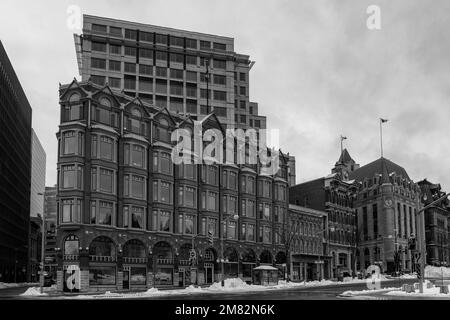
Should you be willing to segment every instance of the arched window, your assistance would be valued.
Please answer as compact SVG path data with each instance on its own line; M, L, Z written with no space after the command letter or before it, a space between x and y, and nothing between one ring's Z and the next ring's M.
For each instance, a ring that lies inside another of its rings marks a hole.
M105 97L102 97L100 100L100 104L106 107L111 107L112 105L111 100Z
M71 94L69 98L69 102L72 103L79 102L80 98L80 94L78 93L74 93L72 94Z
M123 253L124 257L145 258L146 256L145 248L144 244L140 241L135 239L132 239L125 243L124 247L123 248Z
M135 108L134 108L131 113L132 113L133 116L140 118L142 117L142 115L139 109Z
M74 235L70 235L66 237L64 241L64 255L78 255L79 253L79 240L77 236Z
M116 250L115 245L111 239L107 237L101 236L96 238L95 238L90 245L89 250L89 255L94 256L107 256L115 258L116 256Z

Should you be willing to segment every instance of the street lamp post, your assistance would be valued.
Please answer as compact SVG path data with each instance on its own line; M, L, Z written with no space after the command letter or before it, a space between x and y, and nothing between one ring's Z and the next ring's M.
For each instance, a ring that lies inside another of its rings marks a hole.
M224 231L222 227L221 234L221 286L224 287ZM231 216L227 216L222 222L225 226L225 230L227 231L229 220L231 217ZM236 214L232 217L234 220L238 220L239 216Z
M40 291L41 295L43 293L44 281L44 274L45 246L45 215L43 212L42 217L42 225L41 230L42 234L41 239L41 264L40 283ZM43 196L45 194L41 193L37 193L37 195Z

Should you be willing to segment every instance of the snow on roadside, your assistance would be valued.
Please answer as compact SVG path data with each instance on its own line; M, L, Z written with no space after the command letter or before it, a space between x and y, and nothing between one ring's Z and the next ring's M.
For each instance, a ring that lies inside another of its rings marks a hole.
M221 282L214 283L208 287L197 287L193 285L182 289L164 290L160 290L156 288L151 288L143 292L127 292L121 293L108 291L101 294L82 294L75 296L70 296L70 299L103 299L126 298L136 298L155 297L175 295L186 295L200 293L214 293L225 292L229 293L236 292L249 292L273 290L300 287L311 287L337 285L345 285L353 283L366 283L368 279L347 279L347 281L339 282L328 280L301 282L287 282L283 280L278 281L278 285L266 286L248 284L239 278L232 278L224 280L224 287L222 287ZM34 287L37 291L31 291L25 295L33 296L33 292L39 293L39 288ZM51 291L54 291L53 286Z
M391 288L373 289L364 290L356 291L346 291L341 294L341 296L347 296L364 295L373 293L388 292L394 290L398 290L398 288L394 287L389 287Z
M36 287L29 287L25 292L20 295L23 296L46 296L49 294L44 292L42 293L40 293L40 288Z
M421 297L443 297L450 298L450 294L448 294L440 293L440 288L434 286L430 288L425 287L424 285L423 292L424 293L420 293L419 289L415 290L415 292L412 292L408 293L404 291L398 290L398 289L393 291L387 292L386 295L393 296L402 296L406 297L410 296Z
M21 287L31 285L37 285L40 283L8 283L0 282L0 289L10 288L17 287Z

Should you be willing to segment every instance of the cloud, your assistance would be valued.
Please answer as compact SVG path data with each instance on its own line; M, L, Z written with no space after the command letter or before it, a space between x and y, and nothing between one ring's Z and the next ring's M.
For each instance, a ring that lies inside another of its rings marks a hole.
M259 103L260 113L267 116L269 127L281 129L281 148L297 157L297 182L316 178L328 174L339 156L339 134L347 135L345 145L354 159L363 165L379 157L379 117L389 118L389 122L384 125L384 144L385 156L402 166L417 180L426 177L450 188L450 171L444 162L450 155L446 139L449 132L449 67L450 21L448 17L450 6L449 1L434 1L432 6L424 0L375 1L381 7L382 30L371 31L366 28L366 9L373 1L328 0L308 1L267 0L215 1L199 0L168 1L164 0L144 1L18 1L2 0L0 11L0 35L33 108L33 125L47 153L47 186L56 183L56 137L59 121L58 98L58 82L66 83L78 75L72 33L66 26L67 5L78 4L84 13L227 36L235 37L235 51L249 55L256 63L250 74L250 99Z

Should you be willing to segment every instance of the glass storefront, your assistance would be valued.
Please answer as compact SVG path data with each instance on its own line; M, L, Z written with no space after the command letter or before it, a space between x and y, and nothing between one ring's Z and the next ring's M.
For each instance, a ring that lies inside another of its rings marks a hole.
M91 266L89 270L89 285L115 285L116 283L116 267L114 266Z
M155 285L172 285L173 283L173 268L162 268L160 267L156 269L155 278Z

